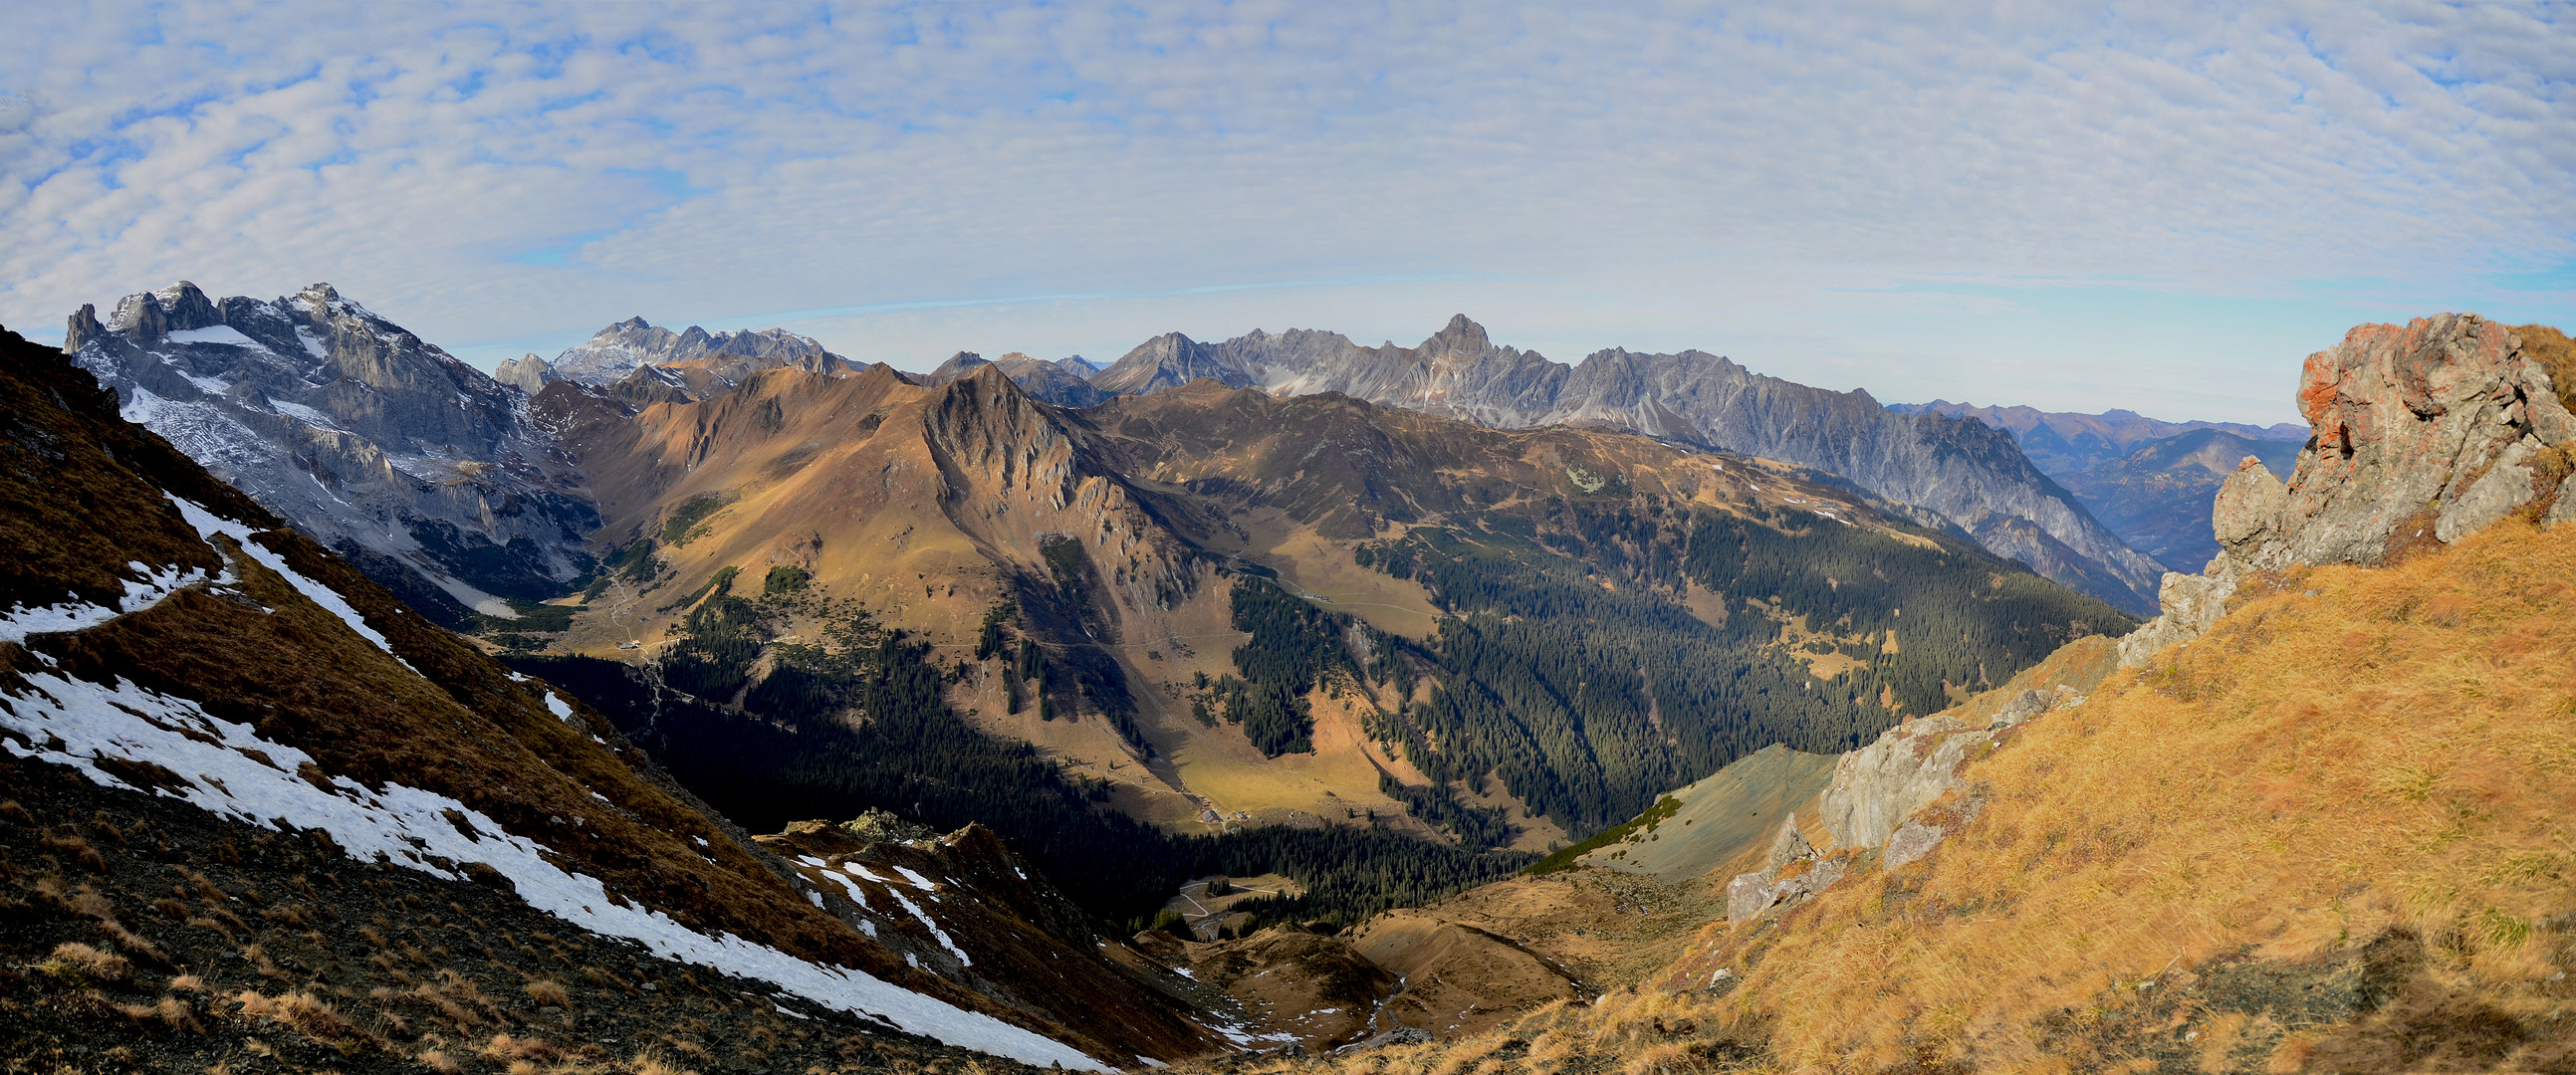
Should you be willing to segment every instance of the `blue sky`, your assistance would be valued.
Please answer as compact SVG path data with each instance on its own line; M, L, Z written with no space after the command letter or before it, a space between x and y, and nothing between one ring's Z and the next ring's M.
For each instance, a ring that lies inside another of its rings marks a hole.
M483 366L525 350L551 354L615 319L801 330L853 357L923 370L955 350L1111 357L1163 330L1207 338L1300 326L1410 344L1462 311L1508 342L1570 361L1600 347L1723 352L1759 371L1902 402L1933 398L2256 421L2287 420L2299 361L2356 323L2466 308L2504 319L2576 324L2576 8L2512 4L2072 5L1703 5L1303 4L1092 5L20 5L0 67L0 324L52 341L69 310L187 277L216 294L279 295L318 279Z

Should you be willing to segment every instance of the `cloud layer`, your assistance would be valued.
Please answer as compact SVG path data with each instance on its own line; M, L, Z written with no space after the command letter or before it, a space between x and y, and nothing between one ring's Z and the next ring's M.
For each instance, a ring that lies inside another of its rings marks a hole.
M1236 4L811 6L185 4L24 10L1 55L0 225L0 323L51 338L70 308L187 277L219 293L279 294L320 278L460 352L558 340L637 312L657 322L768 323L787 313L846 353L920 368L956 348L1111 354L1165 328L1212 336L1293 324L1413 340L1459 309L1564 359L1599 346L1706 347L1772 371L1898 398L1968 394L1999 401L2281 414L2297 360L2356 319L2469 307L2508 317L2576 318L2576 36L2544 6L2025 7L1965 16L1952 5L1702 6L1305 5Z

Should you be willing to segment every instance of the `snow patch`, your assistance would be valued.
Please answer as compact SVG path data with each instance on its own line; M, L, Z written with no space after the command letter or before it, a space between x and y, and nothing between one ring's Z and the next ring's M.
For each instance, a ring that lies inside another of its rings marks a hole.
M170 332L165 338L172 342L186 344L218 344L266 351L267 347L226 324L202 328Z
M286 401L270 399L269 404L276 413L293 418L315 428L336 432L346 432L327 414L309 406Z
M223 396L232 387L232 383L219 378L200 376L172 367L171 372L186 380L207 395Z
M1105 1071L1106 1066L1073 1048L1008 1023L902 989L858 970L818 965L729 934L709 938L637 903L613 901L600 880L555 866L549 848L513 833L454 798L389 782L380 793L344 776L331 778L327 789L295 776L311 755L260 736L251 726L220 720L187 699L164 696L121 679L107 686L38 671L22 677L22 694L0 694L0 725L25 738L0 737L0 750L76 769L101 787L132 788L98 763L121 757L162 766L180 777L179 786L150 789L245 824L325 830L347 854L455 880L460 863L480 862L502 873L526 904L598 934L635 940L661 956L768 983L830 1008L887 1019L904 1030L1032 1064ZM472 837L448 822L461 816ZM263 752L270 764L253 759L248 751Z
M889 888L888 893L901 907L924 925L933 935L940 945L958 959L962 966L972 966L972 959L956 946L948 934L928 915L899 892Z
M102 624L116 616L152 607L180 589L208 580L202 569L154 568L134 560L128 569L145 577L140 580L124 580L125 594L114 607L76 603L11 609L0 613L0 641L23 643L31 635L82 630Z
M549 711L559 719L568 722L574 717L574 712L570 705L552 691L544 693L544 701Z

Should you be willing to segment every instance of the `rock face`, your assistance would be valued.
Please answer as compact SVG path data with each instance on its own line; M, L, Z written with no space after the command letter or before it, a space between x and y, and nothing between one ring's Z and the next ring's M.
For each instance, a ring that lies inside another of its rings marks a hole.
M1843 755L1836 768L1834 780L1821 797L1824 825L1834 833L1838 846L1877 847L1885 844L1905 819L1958 784L1958 767L1993 738L1989 731L1970 728L1949 715L1934 715L1893 728L1869 745Z
M1863 392L1837 393L1751 373L1723 357L1697 351L1643 355L1616 348L1595 353L1574 367L1492 342L1482 327L1460 315L1416 348L1358 346L1339 334L1313 331L1260 332L1209 345L1173 332L1146 342L1091 380L1091 386L1119 395L1156 392L1202 377L1288 396L1330 392L1513 430L1560 423L1604 425L1814 467L1843 476L1885 497L1929 509L1953 520L1990 551L2022 560L2044 575L2131 611L2148 612L2159 568L2097 522L2075 498L2032 466L2008 434L1972 420L1892 413Z
M553 453L551 438L526 415L526 397L320 284L272 301L233 296L216 302L185 281L157 291L127 296L104 325L89 305L72 315L65 347L75 362L118 393L124 418L147 426L305 533L341 552L425 613L459 625L469 608L509 618L505 597L544 598L590 566L582 543L599 521L573 469Z
M532 397L541 392L546 384L558 378L552 366L534 353L529 353L520 358L506 361L497 366L494 376L496 380L520 389Z
M737 381L758 369L795 366L817 372L849 370L850 364L813 339L778 329L710 333L696 325L678 333L651 325L639 316L607 326L587 341L561 353L552 364L558 376L597 387L616 382L638 368L737 356L728 378Z
M1883 862L1889 869L1927 853L1947 829L1918 821L1923 810L1959 785L1962 764L1984 753L2004 730L2053 711L2082 703L2083 696L2062 683L2052 689L2024 689L2005 700L1980 728L1947 713L1908 722L1887 732L1867 746L1840 756L1832 782L1819 798L1823 825L1834 834L1836 848L1887 847Z
M2395 325L2357 326L2340 345L2307 358L2298 400L2313 433L2287 483L2250 458L2222 486L2214 501L2213 530L2224 551L2198 576L2167 575L2162 591L2164 613L2123 642L2123 664L2144 664L2160 649L2203 633L2246 573L2305 564L2382 564L2409 547L2454 541L2521 510L2550 521L2569 515L2562 486L2576 425L2547 371L2512 330L2472 315L2444 314Z

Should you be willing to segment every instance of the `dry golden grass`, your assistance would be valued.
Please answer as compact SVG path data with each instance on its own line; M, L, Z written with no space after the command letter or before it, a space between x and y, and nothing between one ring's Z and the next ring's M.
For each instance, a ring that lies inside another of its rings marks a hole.
M103 951L86 944L74 942L61 944L54 948L49 958L37 966L39 972L74 983L98 982L116 984L131 980L132 964L122 956L112 952Z
M1832 893L1799 915L1721 1010L1732 1022L1776 1021L1775 1050L1794 1066L1869 1070L1924 1057L2004 1069L2051 1067L2038 1027L2045 1017L2093 1009L2114 989L2233 957L2288 962L2328 960L2395 930L2425 938L2434 964L2500 1012L2538 1021L2559 1004L2540 989L2561 962L2569 860L2565 807L2576 795L2576 529L2550 534L2510 522L2415 563L2390 569L2318 568L2238 607L2216 633L2140 674L2116 677L2083 706L2037 722L1970 775L1988 801L1983 817L1923 865ZM1718 953L1752 954L1740 939L1710 935Z
M2551 377L2555 391L2562 401L2571 408L2576 408L2576 344L2561 330L2546 325L2530 324L2513 327L2512 331L2522 340L2524 353L2539 362Z
M308 1037L323 1040L339 1040L355 1036L356 1028L331 1004L308 992L283 993L272 997L245 989L233 998L239 1006L239 1015L245 1019L265 1019L292 1029Z
M551 979L536 979L525 984L524 989L527 994L540 1005L551 1006L566 1006L569 1001L569 990L559 982Z
M2576 969L2576 829L2576 526L2546 532L2512 521L2396 568L2306 568L2243 600L2216 632L2139 672L2116 674L2082 705L2036 720L1966 774L1983 813L1920 864L1850 880L1762 929L1705 928L1657 990L1624 991L1475 1039L1333 1061L1331 1067L1389 1075L1457 1075L1480 1071L1502 1042L1524 1040L1528 1054L1495 1069L1550 1072L1583 1055L1613 1060L1625 1075L1686 1071L2117 1070L2148 1064L2137 1025L2106 1021L2152 1010L2139 997L2214 996L2234 967L2320 973L2396 943L2422 955L2384 1008L2355 1022L2311 1022L2182 1003L2154 1009L2177 1060L2209 1070L2554 1069L2571 1062L2568 971ZM1700 991L1722 967L1742 983L1718 996Z

